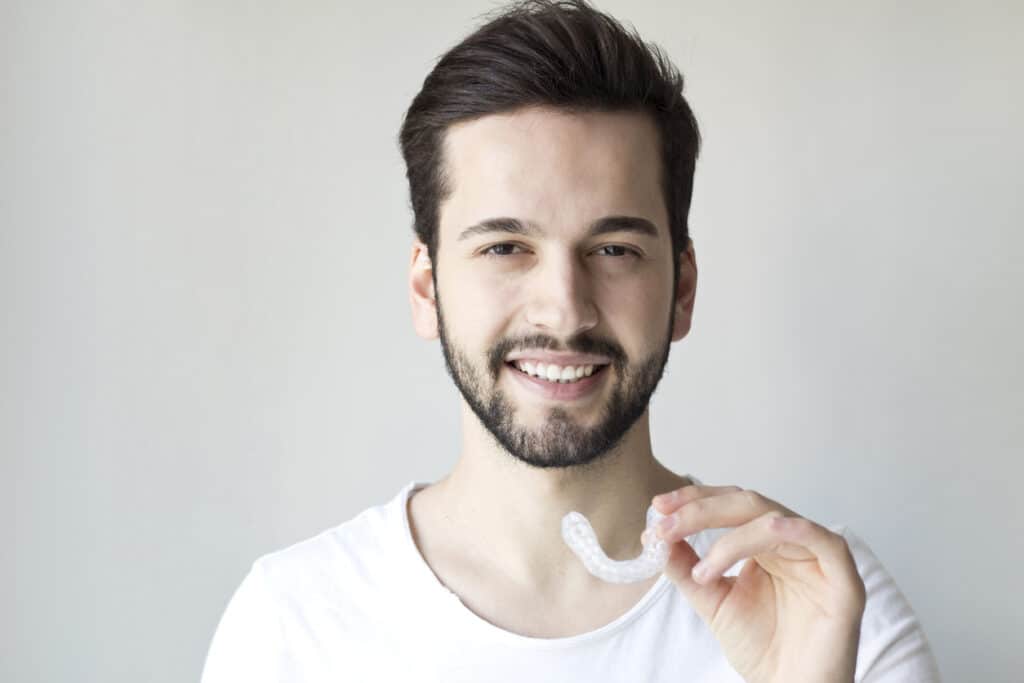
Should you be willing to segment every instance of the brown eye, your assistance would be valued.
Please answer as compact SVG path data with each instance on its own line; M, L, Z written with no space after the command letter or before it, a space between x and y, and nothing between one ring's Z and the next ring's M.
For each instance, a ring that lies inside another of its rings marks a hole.
M489 247L482 252L482 255L491 257L513 255L509 253L497 253L492 250L503 248L518 248L518 245L507 243L500 243Z
M641 255L636 250L626 247L622 245L606 245L598 249L599 251L607 249L612 249L623 250L627 253L621 254L612 254L615 256L629 256L638 257Z
M490 246L479 253L483 256L492 258L497 257L512 256L517 255L509 250L517 249L521 249L520 245L509 243L500 243ZM600 252L607 249L618 250L622 252L609 254L615 258L620 259L625 256L629 256L635 258L641 258L642 254L636 250L622 245L606 245L596 250Z

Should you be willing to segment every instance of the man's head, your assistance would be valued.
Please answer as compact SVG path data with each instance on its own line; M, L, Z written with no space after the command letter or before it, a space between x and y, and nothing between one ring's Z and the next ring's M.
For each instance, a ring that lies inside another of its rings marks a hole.
M424 337L440 336L447 368L466 401L493 437L518 460L540 468L586 465L610 450L644 412L665 367L670 343L688 332L697 272L686 223L699 138L693 116L681 93L681 77L659 52L582 2L528 2L515 4L443 56L408 110L400 137L407 168L418 240L410 280L416 329ZM565 400L546 397L509 362L509 355L537 355L543 351L593 355L591 359L567 359L558 365L603 365L585 396Z

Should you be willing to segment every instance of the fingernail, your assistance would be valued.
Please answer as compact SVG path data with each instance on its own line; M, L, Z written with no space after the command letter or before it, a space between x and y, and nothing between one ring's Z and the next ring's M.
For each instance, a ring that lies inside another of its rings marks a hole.
M657 527L660 534L664 534L670 531L674 526L676 521L674 516L667 516L659 522Z
M710 571L710 567L702 561L695 565L692 571L692 576L695 581L699 583L704 583L708 577Z

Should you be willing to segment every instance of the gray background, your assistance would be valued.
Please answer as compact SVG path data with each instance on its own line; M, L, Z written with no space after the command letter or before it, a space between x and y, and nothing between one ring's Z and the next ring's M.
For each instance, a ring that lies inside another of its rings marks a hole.
M0 353L0 475L4 545L0 679L7 681L195 681L218 618L254 558L317 533L393 496L408 481L443 477L457 457L459 396L444 372L439 345L413 335L405 289L412 221L396 137L402 114L437 57L469 31L492 2L354 4L342 2L6 2L0 11ZM1007 2L676 2L611 0L597 4L663 46L683 71L704 139L691 221L700 276L692 331L674 350L651 409L655 454L676 471L759 490L818 522L847 524L870 543L915 605L949 681L1009 681L1019 672L1022 448L1022 290L1022 4Z

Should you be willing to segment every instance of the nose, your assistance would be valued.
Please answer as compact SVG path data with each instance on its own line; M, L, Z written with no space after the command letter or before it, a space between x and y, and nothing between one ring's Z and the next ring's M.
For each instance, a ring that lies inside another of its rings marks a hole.
M526 310L526 317L529 324L559 338L569 338L596 326L598 322L598 313L593 301L593 287L586 264L581 261L582 257L572 253L559 256L550 256L542 261L534 270L529 289L530 300Z

